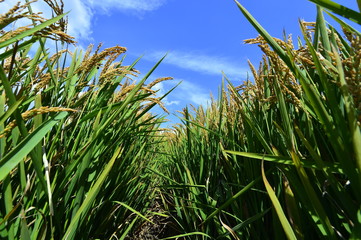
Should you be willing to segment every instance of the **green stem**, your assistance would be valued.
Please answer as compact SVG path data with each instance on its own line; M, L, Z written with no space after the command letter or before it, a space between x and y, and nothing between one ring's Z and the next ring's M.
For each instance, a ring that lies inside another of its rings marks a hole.
M12 91L11 85L6 75L2 65L0 65L0 79L4 87L5 93L9 100L9 107L10 107L15 104L16 104L16 98L13 92ZM47 193L47 189L46 184L44 177L42 173L42 166L41 159L38 158L39 155L33 150L30 153L31 158L34 164L35 169L38 176L40 180L42 186L45 192ZM21 134L24 139L28 134L24 121L18 108L14 111L14 115Z

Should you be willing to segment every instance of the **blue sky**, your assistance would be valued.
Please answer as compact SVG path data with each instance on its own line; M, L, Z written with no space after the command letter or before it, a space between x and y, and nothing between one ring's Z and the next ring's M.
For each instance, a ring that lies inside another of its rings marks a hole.
M163 56L168 53L166 58L153 74L151 80L160 77L172 76L175 80L162 83L159 87L159 92L164 93L182 80L181 85L168 96L165 103L172 114L189 104L196 105L206 104L211 92L216 96L222 80L222 70L236 86L246 80L249 73L247 59L257 66L262 54L256 45L245 45L242 40L256 37L257 33L243 16L233 0L64 0L66 10L71 10L69 17L69 33L77 38L79 45L84 48L91 43L97 44L102 42L104 47L110 47L116 45L127 47L127 55L125 63L129 64L143 54L143 58L136 67L144 74ZM291 1L283 0L239 0L258 21L275 37L283 38L283 30L296 36L300 35L298 20L314 21L316 10L314 4L306 0L295 0ZM350 0L343 3L352 8L357 10L355 2ZM46 8L40 4L36 10L47 12ZM167 118L176 123L176 118L172 115ZM15 1L10 0L3 3L10 4Z
M197 0L189 1L169 0L167 1L154 1L160 5L148 11L141 11L118 8L107 8L94 15L92 22L93 39L97 42L103 42L107 47L118 44L128 48L128 63L140 55L145 55L138 66L143 74L165 54L168 53L167 57L155 72L154 77L165 76L172 76L176 80L163 83L161 87L166 91L180 81L183 82L167 98L166 103L167 107L172 113L183 108L188 104L196 105L201 104L206 104L211 92L216 96L222 80L222 70L237 85L247 79L248 69L247 59L249 59L257 65L261 57L261 53L257 46L243 44L243 40L257 36L256 32L243 16L233 0ZM282 37L282 31L293 32L298 31L298 18L302 17L310 21L314 19L315 9L312 3L304 0L298 0L291 5L286 1L258 1L243 1L248 10L275 36ZM175 117L169 116L168 118L174 121Z

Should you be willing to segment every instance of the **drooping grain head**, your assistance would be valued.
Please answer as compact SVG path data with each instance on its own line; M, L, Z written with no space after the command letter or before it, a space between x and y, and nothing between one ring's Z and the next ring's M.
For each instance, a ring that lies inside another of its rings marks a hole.
M33 13L28 10L29 6L36 1L29 1L29 2L22 4L19 2L13 7L5 13L0 15L0 25L2 29L2 34L0 37L0 43L10 39L15 36L30 29L31 25L23 26L20 26L15 29L3 29L8 25L20 19L26 19L30 20L33 24L32 25L37 25L46 21L46 19L40 15L42 13ZM52 24L45 28L35 33L34 32L34 36L50 38L50 39L57 40L68 43L73 44L75 43L74 38L66 34L66 28L67 22L64 18L56 23ZM49 6L54 10L56 16L57 15L63 14L63 9L57 5L56 2Z
M36 108L32 109L25 112L21 114L22 117L24 121L28 121L29 119L33 118L38 115L50 113L65 112L77 112L77 110L69 108L56 107L52 107L42 106L44 107ZM14 120L8 124L5 128L3 132L0 133L0 139L5 137L9 134L10 134L13 129L17 126L17 124L16 120Z

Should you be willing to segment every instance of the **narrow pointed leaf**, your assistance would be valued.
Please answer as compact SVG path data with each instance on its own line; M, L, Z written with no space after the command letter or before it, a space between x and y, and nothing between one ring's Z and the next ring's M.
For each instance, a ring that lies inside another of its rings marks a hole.
M262 164L262 175L263 181L269 196L275 209L283 228L288 239L292 239L296 240L297 239L295 234L286 216L278 199L276 195L268 181L264 172L263 161Z
M11 44L21 40L26 37L31 35L39 31L56 22L65 16L68 13L64 13L51 19L44 22L26 31L22 32L19 34L3 42L0 42L0 48L3 48Z
M3 157L0 161L0 181L2 181L18 163L24 159L34 148L52 128L55 125L61 120L66 117L68 113L64 112L61 112L51 119L45 122L20 142L13 150Z

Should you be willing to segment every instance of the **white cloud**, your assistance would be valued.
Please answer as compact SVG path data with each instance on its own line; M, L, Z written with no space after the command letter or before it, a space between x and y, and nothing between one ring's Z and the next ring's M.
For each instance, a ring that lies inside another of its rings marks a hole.
M197 85L185 80L182 80L181 84L175 89L173 94L172 96L176 99L182 101L187 101L181 104L186 106L186 104L191 103L195 105L200 105L207 106L210 100L210 93L205 89ZM177 82L180 80L176 80Z
M175 105L179 105L180 103L180 101L172 100L174 101L166 101L165 104L164 102L165 106Z
M190 70L201 73L213 75L221 75L223 72L233 80L243 80L247 78L247 74L248 68L243 67L227 58L219 56L214 56L192 52L172 51L168 53L163 63L169 64L185 69ZM164 52L156 51L157 52L152 52L145 55L144 58L153 61L160 58L164 56Z
M169 106L173 105L182 106L182 107L190 103L196 106L198 105L202 105L206 106L210 99L210 92L206 89L200 86L189 81L190 80L178 79L177 78L170 81L161 82L152 87L153 90L157 91L156 96L157 98L162 96L177 84L181 82L171 93L162 100L165 106ZM159 77L155 75L149 78L148 81L151 82Z
M68 28L68 34L75 37L78 40L91 40L92 28L92 18L95 14L108 13L115 10L123 10L136 15L149 11L153 11L165 4L167 0L96 0L63 0L64 4L64 12L69 12L68 17L69 21ZM43 1L38 1L31 5L34 12L43 12L44 16L48 18L52 16L51 8ZM0 14L4 13L17 3L14 1L8 1L0 3ZM18 25L24 25L24 22L18 22ZM23 3L26 1L22 0L20 1ZM30 25L30 22L26 23Z
M91 21L93 14L94 16L94 12L84 1L78 0L64 0L65 11L70 11L68 15L69 17L69 22L68 26L69 34L73 36L77 39L89 39L92 33Z
M166 3L166 0L100 0L102 1L96 0L88 0L90 4L94 8L100 8L103 10L108 11L113 9L126 10L134 11L136 12L153 11L157 9Z
M89 6L86 1L76 0L64 0L64 12L69 12L67 16L69 21L68 28L68 34L76 38L76 40L83 39L89 40L92 33L91 22L92 17L94 12ZM41 12L43 17L48 18L48 19L52 17L52 9L43 1L38 1L31 4L32 10L36 13ZM6 2L0 3L1 10L0 13L5 13L9 9L15 5L15 2L8 1ZM31 21L22 19L17 21L15 27L17 27L31 24ZM26 1L22 0L21 3Z
M157 98L164 96L166 92L165 87L163 82L161 82L152 87L153 90L157 91L156 95L156 99ZM169 101L168 96L167 96L163 98L162 101L163 102L165 106L178 105L180 104L180 101L176 100L170 100Z

